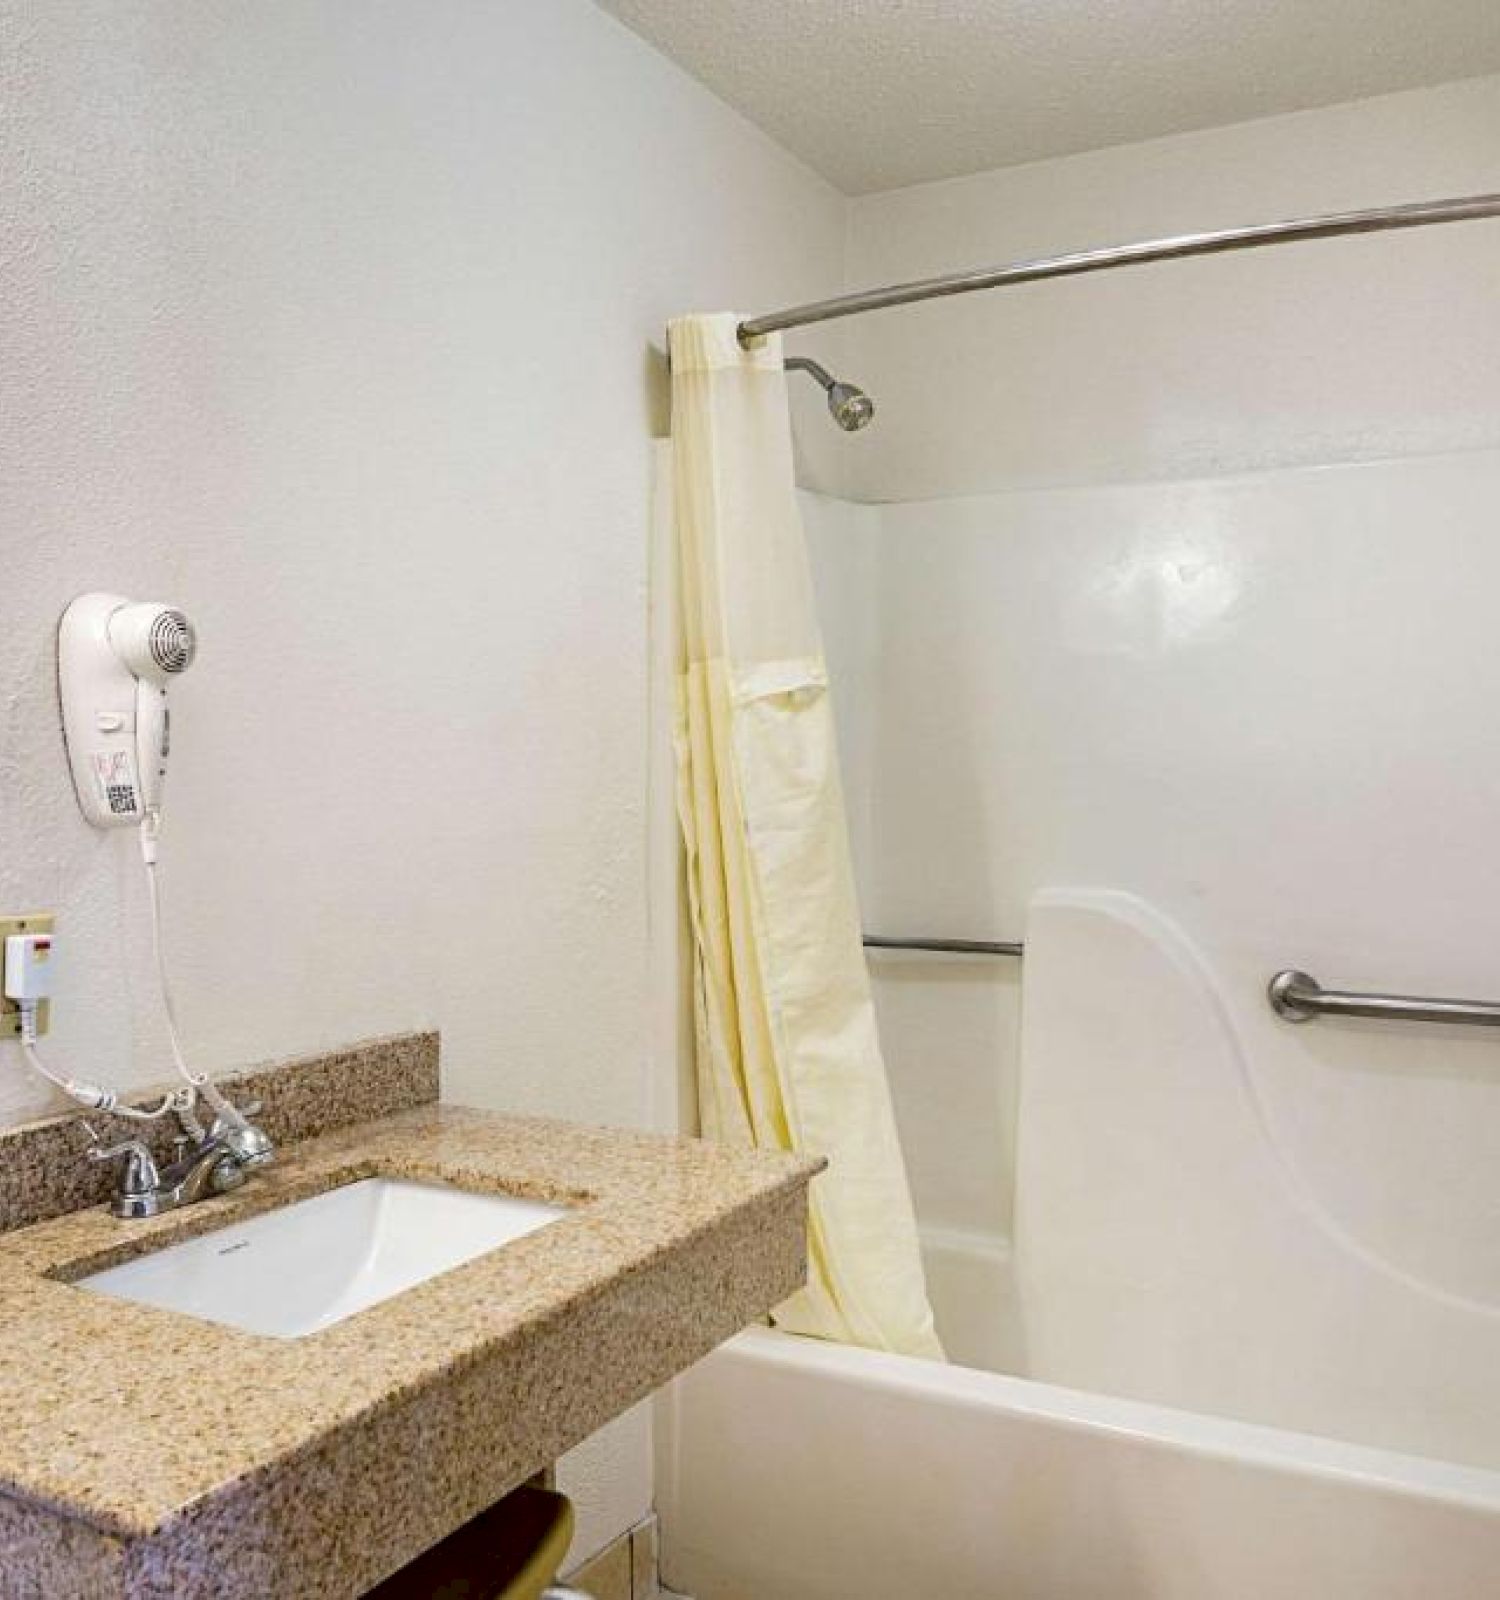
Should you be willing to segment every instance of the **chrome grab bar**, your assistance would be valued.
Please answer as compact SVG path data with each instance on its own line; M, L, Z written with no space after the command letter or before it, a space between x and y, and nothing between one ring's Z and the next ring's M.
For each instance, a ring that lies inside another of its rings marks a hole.
M886 936L863 934L862 939L864 947L872 949L908 950L954 954L1006 956L1020 958L1024 953L1024 946L1021 942Z
M1324 1015L1361 1017L1381 1020L1434 1022L1478 1026L1500 1027L1500 1003L1326 990L1311 976L1298 970L1287 969L1277 973L1268 984L1268 1000L1278 1015L1291 1022L1305 1022Z

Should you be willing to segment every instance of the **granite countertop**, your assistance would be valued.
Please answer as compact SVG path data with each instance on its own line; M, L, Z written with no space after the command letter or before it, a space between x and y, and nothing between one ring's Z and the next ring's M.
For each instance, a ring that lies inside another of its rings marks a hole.
M647 1134L595 1129L427 1103L292 1145L239 1191L150 1221L120 1221L98 1206L0 1234L0 1550L36 1557L31 1576L98 1573L69 1594L355 1595L493 1501L792 1291L804 1280L806 1186L821 1162ZM577 1208L554 1224L303 1339L274 1339L90 1293L70 1281L111 1264L353 1180L393 1175L562 1202Z

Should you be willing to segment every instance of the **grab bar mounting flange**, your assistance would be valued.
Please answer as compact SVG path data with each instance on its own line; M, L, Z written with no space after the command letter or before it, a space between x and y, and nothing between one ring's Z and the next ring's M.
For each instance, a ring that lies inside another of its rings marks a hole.
M1325 990L1311 975L1296 969L1283 969L1270 980L1267 992L1270 1005L1285 1020L1300 1023L1322 1016L1351 1016L1378 1020L1417 1021L1465 1025L1500 1027L1500 1004L1468 1000Z

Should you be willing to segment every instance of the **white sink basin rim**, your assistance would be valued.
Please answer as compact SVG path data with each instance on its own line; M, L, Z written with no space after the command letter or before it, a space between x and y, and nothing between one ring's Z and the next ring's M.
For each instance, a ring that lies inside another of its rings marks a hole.
M262 1335L294 1339L310 1334L535 1231L566 1215L567 1207L508 1195L474 1193L440 1184L376 1177L360 1180L132 1260L78 1280L77 1286L124 1300L171 1310Z

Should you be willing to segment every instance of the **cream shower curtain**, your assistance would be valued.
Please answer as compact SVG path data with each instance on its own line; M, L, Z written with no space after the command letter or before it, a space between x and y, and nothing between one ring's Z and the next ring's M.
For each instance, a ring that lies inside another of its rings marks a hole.
M863 961L826 676L795 492L786 388L779 335L742 350L733 315L680 318L669 329L673 379L673 472L684 646L676 709L679 811L685 844L693 937L698 1094L704 1134L721 1141L826 1155L831 1167L812 1187L809 1286L776 1310L775 1321L793 1331L905 1353L941 1357L923 1281L915 1225Z

